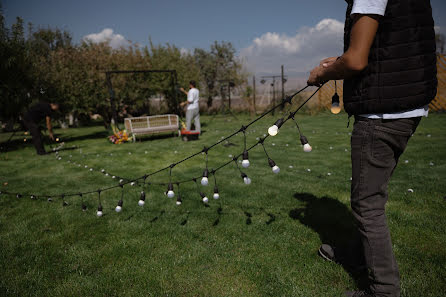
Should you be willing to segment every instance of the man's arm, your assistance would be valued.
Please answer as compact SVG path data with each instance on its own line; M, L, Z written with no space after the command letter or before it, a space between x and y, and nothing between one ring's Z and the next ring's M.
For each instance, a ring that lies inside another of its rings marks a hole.
M308 85L312 85L319 86L323 83L329 80L336 80L353 77L366 68L368 64L368 56L378 28L379 22L378 23L379 15L358 15L354 21L350 37L350 45L347 51L341 56L335 60L333 58L329 58L322 61L320 65L313 69L308 79Z
M54 140L54 136L52 128L51 120L50 116L46 116L46 123L49 134L50 139L53 140Z

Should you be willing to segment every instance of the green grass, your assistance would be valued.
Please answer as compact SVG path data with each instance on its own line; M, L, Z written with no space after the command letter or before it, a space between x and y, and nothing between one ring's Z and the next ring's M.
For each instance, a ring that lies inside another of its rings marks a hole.
M272 173L260 146L250 152L251 166L244 171L253 179L250 186L244 185L234 163L217 172L221 200L215 201L210 197L209 207L204 207L193 182L181 185L183 204L178 206L163 194L164 186L150 186L144 208L137 206L140 188L126 186L123 211L118 214L113 210L121 194L119 189L103 192L102 197L105 216L96 218L97 194L83 196L89 211L81 212L81 200L79 196L65 198L70 205L63 207L61 197L50 203L40 197L36 202L27 196L20 198L2 195L0 199L0 296L341 296L346 289L354 289L357 283L341 266L323 261L316 253L321 241L334 243L350 235L352 218L349 204L350 182L350 148L346 114L338 116L322 114L313 117L301 114L298 118L300 125L313 147L313 153L303 153L293 123L286 123L276 137L267 139L265 145L269 153L282 170L277 176ZM202 117L204 132L199 141L185 143L176 137L150 137L141 142L113 145L106 140L103 127L56 130L68 148L75 144L80 148L61 152L62 160L56 160L54 154L38 158L30 144L0 155L0 189L4 191L40 194L87 191L114 185L118 182L100 173L100 168L124 177L135 178L180 160L238 129L250 120L247 115L239 118ZM446 290L446 185L444 181L446 174L446 115L433 114L422 121L403 156L389 186L388 219L401 276L402 296L442 296ZM209 168L216 167L242 151L242 135L230 139L234 146L219 146L209 152ZM185 179L202 174L205 158L201 155L173 168L173 180ZM248 129L248 145L255 143L255 138L262 135L276 119L269 116ZM166 182L169 174L165 171L153 177L152 182ZM66 162L71 157L73 161L95 168L93 172ZM210 187L202 189L211 196L213 181L211 177ZM0 142L4 142L10 134L0 134ZM19 133L13 138L20 142L24 135Z

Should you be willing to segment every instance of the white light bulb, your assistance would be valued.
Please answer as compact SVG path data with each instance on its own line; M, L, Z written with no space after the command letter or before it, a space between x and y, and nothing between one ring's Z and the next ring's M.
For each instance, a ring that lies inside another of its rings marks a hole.
M88 169L91 171L93 171L93 168Z
M177 200L176 203L176 205L181 205L182 203L182 202Z
M203 186L207 186L208 184L208 178L207 177L203 177L201 181L201 183Z
M119 182L121 183L125 180L122 179L120 179Z
M208 197L207 198L206 196L202 198L202 200L204 203L208 203L209 200Z
M135 182L131 182L131 184L129 185L134 186L135 184Z
M251 184L251 179L248 177L244 177L243 179L245 184L247 185Z
M276 174L280 172L280 168L276 165L272 167L273 174L274 173Z
M113 179L117 178L115 177L117 176L112 176Z
M272 125L274 126L269 127L268 132L270 136L274 136L277 135L278 131L278 126L276 125Z
M145 201L143 200L139 200L138 203L138 205L142 207L143 205L144 207Z
M109 176L109 174L107 173L105 173L105 176Z
M249 167L250 163L248 159L244 159L242 162L242 167L247 168Z
M97 216L100 217L104 214L103 213L102 211L97 211Z
M115 211L119 213L120 211L121 213L122 207L118 205L117 207L116 205Z
M215 200L219 199L219 193L214 193L213 195L213 199L217 199Z
M311 152L312 150L312 148L309 143L306 143L303 147L304 152Z
M168 199L169 198L173 198L175 196L174 191L170 190L167 192Z
M105 169L102 169L101 172L104 173L105 171Z

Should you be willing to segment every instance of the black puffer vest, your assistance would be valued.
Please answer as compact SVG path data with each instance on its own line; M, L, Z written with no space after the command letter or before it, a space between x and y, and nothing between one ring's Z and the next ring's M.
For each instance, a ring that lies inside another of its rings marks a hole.
M418 108L427 104L435 97L437 88L436 65L436 44L432 11L429 0L389 0L384 16L379 19L379 25L377 33L369 54L368 65L361 73L353 78L344 80L344 108L349 114L386 113L398 112ZM344 33L344 51L348 50L351 29L353 24L350 16L354 0L345 0L348 3Z

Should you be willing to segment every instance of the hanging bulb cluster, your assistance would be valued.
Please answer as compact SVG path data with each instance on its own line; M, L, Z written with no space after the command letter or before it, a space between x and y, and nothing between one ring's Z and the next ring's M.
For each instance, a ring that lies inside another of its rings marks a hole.
M340 99L338 94L337 93L337 84L335 79L335 93L332 98L331 111L334 114L338 114L341 110L340 103Z
M208 148L204 147L202 151L191 155L176 163L170 164L170 173L168 187L166 194L169 198L175 197L171 175L172 168L176 165L181 163L197 155L204 153L206 154L206 166L203 172L201 181L201 185L205 186L209 185L209 176L210 172L215 178L215 172L229 164L228 162L220 166L215 170L208 171L208 150L214 147L224 141L236 135L240 132L244 132L244 138L245 144L242 154L233 158L241 175L243 182L247 185L251 185L251 180L248 175L240 170L238 162L238 157L242 156L242 162L240 162L243 168L248 168L250 164L248 151L260 143L263 145L263 141L267 138L266 134L259 142L248 148L246 146L246 128L253 124L265 115L277 108L278 106L275 107L254 120L234 133L213 144ZM113 175L109 173L104 169L99 170L106 176L110 176L114 179L119 180L119 184L115 186L102 189L105 190L121 187L122 191L121 198L115 208L115 212L121 212L123 205L124 186L128 184L131 186L139 185L139 180L144 179L144 184L146 178L156 174L169 168L167 167L162 169L158 170L139 178L132 180ZM293 116L309 100L315 95L319 88L295 111L291 113L287 119L281 118L276 121L268 130L269 136L276 136L283 124L291 118L294 120ZM302 134L296 122L297 129L299 129L300 139L302 145L305 152L310 152L312 149L306 137ZM280 172L280 167L267 155L268 164L275 175ZM197 178L193 178L185 181L177 182L178 190L176 202L179 206L182 202L181 196L179 192L179 184L191 181L194 181L198 188ZM69 196L78 195L69 193L60 195L42 196L40 197L49 197L47 201L52 201L52 199L61 196L65 206L67 204L64 199L65 195ZM99 201L96 216L103 216L103 208L100 198L101 190L98 190ZM144 206L146 196L144 190L142 190L138 202L138 206ZM215 179L213 195L214 200L220 198L218 186ZM209 199L205 194L198 189L203 203L208 203ZM291 103L291 99L306 88L295 93L282 103L287 102ZM82 210L86 211L87 207L82 199ZM7 193L14 195L19 199L22 195L18 193ZM80 166L82 165L68 159L68 162ZM93 168L83 164L85 168L93 171ZM36 195L30 195L32 199L36 199ZM86 192L83 194L88 194L92 192ZM336 95L333 100L336 102ZM159 183L162 185L167 183ZM82 193L78 194L82 197ZM57 153L57 157L60 158Z
M273 136L277 135L280 128L283 124L284 123L284 119L283 118L279 118L272 126L268 128L268 134L271 136Z

